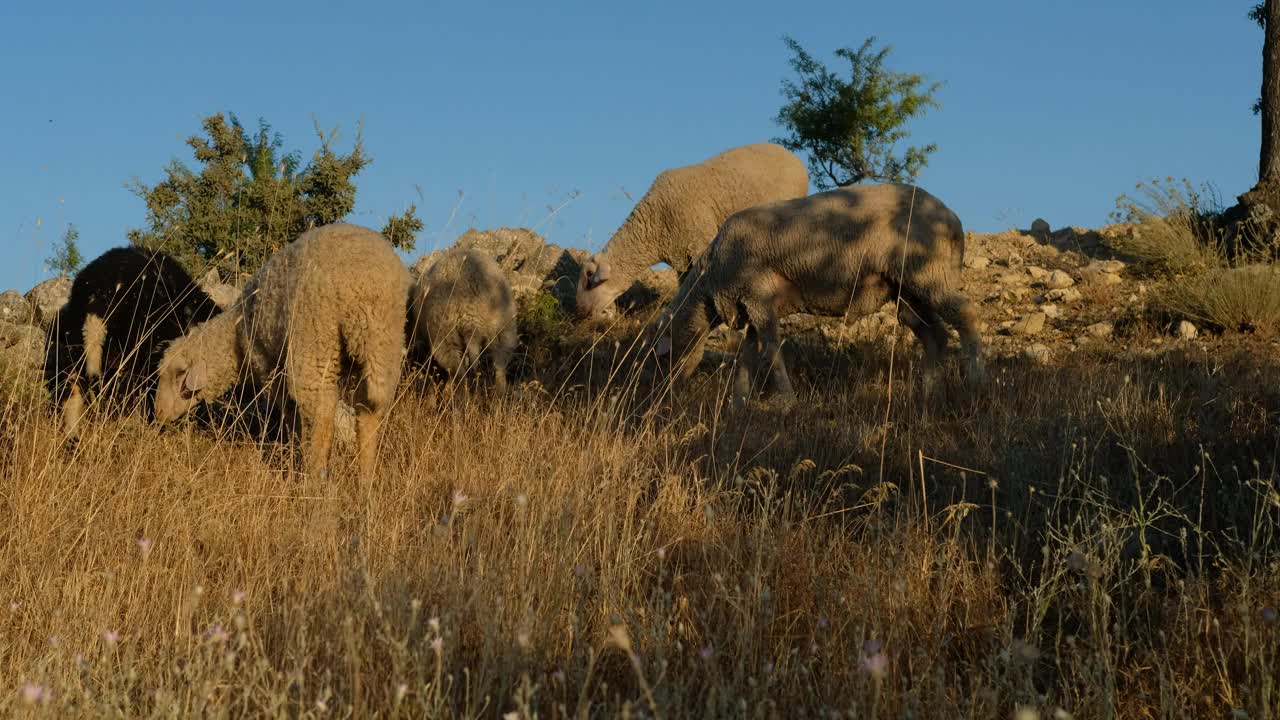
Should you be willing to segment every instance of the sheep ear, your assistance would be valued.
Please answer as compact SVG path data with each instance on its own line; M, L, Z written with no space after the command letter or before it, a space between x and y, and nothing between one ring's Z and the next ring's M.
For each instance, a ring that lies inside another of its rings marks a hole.
M609 267L606 263L600 262L599 263L593 262L590 266L587 287L592 290L605 282L609 279Z
M206 362L201 358L199 358L194 361L185 374L183 380L183 387L187 392L196 393L208 385L208 374Z

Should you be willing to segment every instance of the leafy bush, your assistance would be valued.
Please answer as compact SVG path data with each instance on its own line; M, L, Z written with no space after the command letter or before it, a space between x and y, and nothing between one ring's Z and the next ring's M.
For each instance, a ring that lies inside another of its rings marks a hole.
M535 344L543 340L555 337L563 333L569 323L569 319L560 302L552 293L540 289L537 293L523 295L518 299L517 322L521 332L528 344Z

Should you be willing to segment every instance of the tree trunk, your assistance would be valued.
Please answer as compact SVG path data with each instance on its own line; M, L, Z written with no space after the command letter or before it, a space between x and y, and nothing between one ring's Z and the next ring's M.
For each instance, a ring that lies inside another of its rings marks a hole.
M1259 169L1259 185L1269 185L1280 179L1280 0L1266 0L1264 12L1264 35L1261 102L1261 116L1262 130Z
M1261 137L1257 185L1239 196L1236 205L1224 211L1218 221L1223 249L1231 260L1280 259L1280 0L1266 0L1262 12L1264 35L1262 84L1260 101Z

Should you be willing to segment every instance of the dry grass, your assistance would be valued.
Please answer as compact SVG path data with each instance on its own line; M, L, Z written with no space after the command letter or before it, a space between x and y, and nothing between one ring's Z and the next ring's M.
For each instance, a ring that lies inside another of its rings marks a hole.
M1222 329L1234 331L1255 331L1267 334L1280 333L1280 268L1272 265L1246 265L1241 267L1217 268L1174 280L1155 298L1160 308L1171 314Z
M762 404L733 419L718 411L730 372L707 372L662 402L642 402L645 383L610 381L579 352L564 365L504 404L410 384L391 416L374 491L361 498L344 476L333 485L292 471L288 449L196 426L160 431L131 416L94 422L74 453L61 448L44 407L25 394L0 402L0 610L0 715L79 716L499 717L640 716L687 717L1005 717L1025 705L1048 717L1223 717L1240 708L1254 718L1280 718L1280 570L1275 532L1280 525L1280 371L1274 359L1077 355L1061 367L1001 364L981 393L952 392L925 405L911 383L913 345L899 349L892 374L883 349L800 347L793 365L801 406L785 416Z

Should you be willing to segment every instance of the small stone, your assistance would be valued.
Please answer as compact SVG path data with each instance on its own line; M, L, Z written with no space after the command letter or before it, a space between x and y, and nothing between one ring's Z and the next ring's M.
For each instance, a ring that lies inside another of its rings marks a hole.
M1060 307L1055 304L1048 303L1041 306L1040 309L1048 318L1056 319L1061 317L1062 313Z
M1104 287L1119 284L1124 281L1119 275L1112 273L1107 273L1103 272L1094 274L1089 277L1090 281L1096 284Z
M1068 303L1078 302L1082 298L1082 294L1074 288L1063 288L1051 290L1045 295L1048 299L1061 302Z
M1026 270L1034 280L1041 280L1050 274L1048 271L1037 266L1028 266Z
M1051 351L1046 345L1039 343L1035 343L1025 348L1023 352L1024 356L1039 364L1045 364L1051 359Z
M1176 331L1177 336L1183 340L1192 340L1198 335L1198 329L1194 324L1186 320L1182 320L1177 324Z
M1000 259L998 263L1012 269L1017 269L1022 268L1025 262L1021 255L1015 252L1010 252L1007 257Z
M1032 235L1043 237L1048 237L1051 233L1051 228L1048 222L1042 218L1037 218L1032 222L1030 230Z
M1086 332L1095 337L1110 337L1114 331L1114 327L1113 323L1106 321L1102 321L1090 325L1086 327Z
M969 269L980 270L986 268L990 263L990 259L986 257L978 255L970 255L964 259L964 266Z
M1055 270L1050 275L1046 282L1046 286L1052 289L1064 289L1072 286L1076 283L1071 276L1062 270Z
M1037 312L1029 315L1020 320L1010 327L1010 332L1016 335L1034 335L1040 333L1044 328L1046 321L1046 314L1042 312Z

